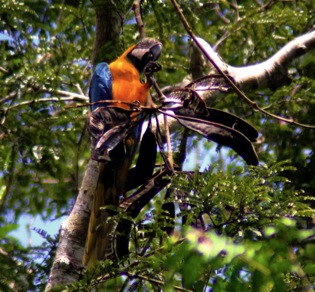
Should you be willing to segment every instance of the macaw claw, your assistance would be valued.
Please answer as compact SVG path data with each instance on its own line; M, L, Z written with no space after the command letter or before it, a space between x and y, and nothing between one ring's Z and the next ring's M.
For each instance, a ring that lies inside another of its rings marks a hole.
M100 154L99 151L93 151L92 154L91 159L99 162L104 162L102 163L107 162L112 161L112 160L109 155L109 151L107 151L105 150L103 154Z
M144 74L148 77L152 76L155 72L161 71L162 67L159 63L152 61L150 61L144 68Z

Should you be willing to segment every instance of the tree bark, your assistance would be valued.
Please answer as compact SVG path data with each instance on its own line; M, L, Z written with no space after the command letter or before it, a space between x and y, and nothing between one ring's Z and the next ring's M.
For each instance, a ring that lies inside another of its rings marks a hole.
M61 227L60 237L56 254L50 273L48 282L45 291L49 291L59 285L64 285L72 283L78 280L82 269L82 260L88 228L91 207L98 177L98 162L90 160L88 164L76 202L67 220L64 221ZM116 7L111 0L95 0L94 4L96 13L96 32L95 41L93 49L92 61L93 65L99 61L108 61L117 56L111 56L105 52L110 48L114 53L113 44L118 44L119 36L121 32L121 20Z
M116 1L104 0L95 0L94 6L95 6L96 17L95 22L96 26L96 30L95 41L93 47L93 54L92 59L93 65L101 61L110 62L114 57L111 53L115 52L118 47L118 38L121 33L122 29L121 17L119 15L117 6L113 4Z
M275 89L287 83L291 80L289 75L288 68L289 64L295 59L305 54L309 51L315 48L315 31L312 31L296 38L291 41L276 53L264 62L250 66L238 67L231 66L224 62L206 41L201 38L198 39L202 46L208 53L215 62L225 73L233 78L240 89L254 89L260 87ZM197 68L201 69L201 63L205 66L206 62L200 62L203 58L199 49L194 45L193 53L194 58L199 65ZM208 68L208 72L213 74L213 68ZM195 77L197 74L195 71Z
M82 258L84 250L86 236L88 229L90 211L98 176L98 165L96 161L90 160L88 164L76 202L68 218L63 223L61 227L59 243L55 258L53 263L48 282L45 291L48 291L57 286L71 283L77 281L82 270Z

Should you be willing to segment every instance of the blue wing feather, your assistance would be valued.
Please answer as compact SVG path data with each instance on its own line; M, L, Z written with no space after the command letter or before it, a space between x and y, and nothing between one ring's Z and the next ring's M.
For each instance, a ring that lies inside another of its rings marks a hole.
M91 81L89 91L90 102L96 102L104 100L111 100L112 98L112 78L110 70L108 64L104 62L103 62L96 65ZM92 111L101 106L103 105L101 104L96 105L98 104L90 106Z

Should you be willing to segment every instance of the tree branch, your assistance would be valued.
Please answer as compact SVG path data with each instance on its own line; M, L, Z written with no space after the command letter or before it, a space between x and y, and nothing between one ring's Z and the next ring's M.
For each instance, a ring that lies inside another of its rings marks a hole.
M200 38L196 37L181 10L176 0L171 0L175 9L179 16L186 30L193 40L197 46L210 62L218 73L224 78L227 83L252 109L257 110L261 112L266 115L278 120L298 126L306 128L310 128L315 129L315 126L312 125L302 124L291 119L284 118L271 113L262 108L257 105L257 103L249 99L242 90L238 87L238 83L241 80L237 80L235 85L233 80L227 74L229 67L234 68L221 61L219 57L214 52L210 46L208 46L208 51L202 43ZM314 47L315 39L315 31L311 32L305 36L311 35L310 43L306 42L303 43L303 47L299 42L299 46L294 51L295 45L292 49L290 43L283 49L278 52L274 57L278 55L282 56L284 55L279 53L283 51L288 55L294 58L300 56L307 51L307 47L312 48ZM261 66L261 72L266 71L265 75L269 75L273 72L275 74L279 73L279 70L284 70L284 68L287 64L285 58L275 58L280 63L271 62L271 64L265 64L273 67L267 69ZM257 65L245 67L247 71L252 73ZM287 46L291 50L285 49ZM279 65L281 63L282 67ZM226 65L226 69L224 68Z
M231 66L224 62L204 39L196 37L202 49L217 65L220 69L233 78L240 89L249 88L265 87L267 86L273 89L282 85L287 82L289 78L288 67L291 62L295 59L315 48L315 30L314 30L292 40L275 54L265 61L261 63L253 65L241 67L237 67Z
M85 96L83 96L75 95L77 94L71 95L69 93L69 97L59 97L43 98L30 100L19 103L9 107L8 110L22 106L38 103L58 102L63 102L76 101L80 100L81 101L86 101L89 99Z
M82 263L82 258L88 226L89 219L92 200L96 186L98 174L98 163L91 159L88 164L78 196L74 206L68 218L63 223L61 227L60 236L58 247L49 278L45 291L49 291L53 288L59 285L63 285L75 282L79 279L80 272L83 268Z
M126 274L131 278L137 278L142 280L147 281L152 283L164 287L166 283L163 281L146 276L138 274L128 273ZM187 289L179 286L173 285L172 284L172 288L177 291L184 291L191 292L194 290Z
M142 20L141 13L141 4L139 0L134 0L132 9L133 9L135 16L139 31L141 39L145 37L144 25Z
M28 100L15 104L6 108L7 110L26 105L42 102L58 102L75 101L88 102L88 97L83 94L82 91L79 94L77 93L61 90L52 90L44 87L38 90L36 91L38 91L46 93L54 93L64 97L51 97L43 98ZM7 96L0 100L0 104L9 101L17 96L17 92L13 91ZM32 88L30 88L25 92L29 93L32 92Z
M72 283L78 280L82 266L82 262L89 221L90 212L97 181L98 177L98 165L96 161L90 160L88 164L76 202L67 220L62 225L59 243L55 258L51 269L48 282L45 291L49 291L59 285L68 284ZM113 49L118 43L118 39L121 32L121 19L118 13L114 9L112 0L94 2L96 14L96 31L95 40L93 48L92 63L94 64L101 60L109 62L104 56L104 46L110 44ZM60 95L66 92L59 91Z

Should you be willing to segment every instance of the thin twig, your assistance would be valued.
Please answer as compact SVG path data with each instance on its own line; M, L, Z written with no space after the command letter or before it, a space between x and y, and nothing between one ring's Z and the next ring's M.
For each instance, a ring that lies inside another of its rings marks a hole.
M159 102L162 103L163 103L163 102L166 98L165 96L159 87L154 77L153 76L149 76L150 80L151 83L157 94L159 98Z
M30 100L22 102L19 103L11 106L7 108L8 110L16 108L22 106L34 104L39 103L59 102L74 101L74 99L77 99L77 97L73 98L74 97L65 97L61 98L57 97L54 97L50 98L43 98ZM79 107L77 106L71 106L74 107ZM85 97L84 100L86 100Z
M179 167L181 170L183 165L183 164L186 157L186 151L188 136L189 130L186 128L184 128L184 130L182 134L180 143L179 148L179 152L177 156L177 158L175 162Z
M174 170L174 162L172 148L171 146L170 133L169 127L166 114L165 116L164 114L165 136L166 134L167 148L168 153L167 158L171 168L172 173ZM150 80L151 83L158 95L160 103L161 101L162 103L164 99L165 101L165 97L164 95L160 89L154 77L153 76L149 76Z
M9 71L4 68L5 67L0 66L0 72L4 73L8 73Z
M220 19L226 24L230 24L230 20L223 15L220 10L219 4L215 4L214 9L215 12Z
M140 0L134 0L132 8L134 12L137 24L139 29L140 37L141 39L145 37L144 25L142 20L140 8L141 8Z
M127 105L131 108L128 110L135 111L139 111L140 107L140 105L136 102L138 101L132 102L128 102L116 100L99 100L101 101L86 103L77 105L65 106L66 109L76 108L85 107L93 105L102 105L107 107L108 108L112 107L116 107L115 104L118 104ZM112 105L107 105L110 104ZM145 108L144 106L143 108Z
M18 103L8 107L7 109L10 109L18 107L35 103L44 102L55 102L76 101L87 101L88 97L83 94L80 94L67 91L59 90L48 89L44 87L37 90L37 92L54 93L63 96L67 96L65 97L56 97L44 98L34 99ZM5 97L0 100L0 104L8 101L16 97L18 92L14 91L9 94L9 95ZM25 92L30 92L34 90L30 88Z
M259 12L263 10L269 9L272 5L276 3L277 2L273 0L269 0L268 2L262 5L261 4L261 8L260 6L258 10L257 8L257 12Z
M126 275L133 278L136 278L150 282L158 285L165 286L166 283L163 281L152 278L145 276L137 274L134 274L127 272ZM191 292L194 290L190 290L179 286L173 285L172 284L172 288L179 291L187 291Z
M5 205L6 201L7 198L10 193L11 187L14 182L15 169L16 161L16 156L17 154L15 149L13 148L10 154L10 160L9 158L10 163L9 164L7 173L9 173L10 174L7 180L7 185L6 183L5 189L2 195L0 202L0 215L3 211L3 209Z
M138 267L136 266L142 263L140 262L142 261L136 260L135 261L124 267L124 272L121 272L117 274L106 274L99 277L95 280L96 283L100 283L113 278L117 277L117 276L126 274L126 270L127 271L131 269L134 270L134 267ZM168 248L167 246L163 246L153 250L145 255L138 258L144 259L154 255L158 252L160 252ZM180 238L172 245L175 246L176 246L186 241L186 238Z
M15 91L11 92L10 94L5 97L1 99L0 100L0 104L1 104L10 100L17 96L17 92Z
M238 22L240 18L239 13L239 8L236 0L233 0L233 4L230 5L233 10L234 8L235 14L235 22Z
M257 103L249 99L234 83L223 71L220 67L216 64L208 53L199 42L197 38L193 32L181 10L176 0L171 0L175 9L179 16L186 30L198 47L218 72L238 95L240 97L253 109L261 112L266 115L278 120L294 125L305 128L315 129L315 126L301 123L295 121L291 118L289 119L281 117L264 110L257 105Z
M167 169L172 170L170 171L174 172L173 164L169 161L169 157L165 155L163 147L163 145L161 137L161 131L157 117L156 113L155 115L156 123L156 140L160 150L160 153L166 165Z
M81 87L79 83L76 83L75 85L78 90L78 91L80 94L80 95L84 96L84 94Z
M289 256L298 276L300 277L302 285L303 285L303 291L310 292L314 292L313 288L307 275L300 264L292 247L288 249Z
M168 155L167 157L171 167L171 170L173 173L174 169L174 162L172 149L170 137L170 132L168 123L166 114L164 117L165 131L167 146Z
M133 9L133 3L129 8L125 14L126 15L120 16L122 20L123 24L125 20L126 19Z

